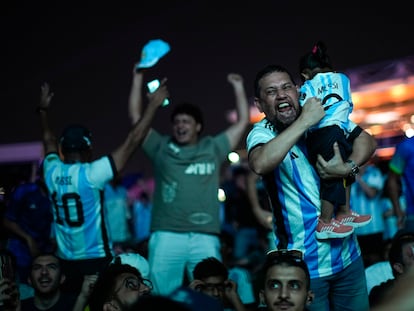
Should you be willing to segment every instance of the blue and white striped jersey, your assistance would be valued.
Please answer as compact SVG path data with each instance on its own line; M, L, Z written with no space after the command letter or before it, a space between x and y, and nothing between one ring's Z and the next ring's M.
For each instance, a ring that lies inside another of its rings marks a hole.
M326 113L325 117L309 129L311 131L315 129L332 125L337 125L345 131L349 126L349 116L353 109L353 105L349 78L345 74L332 72L328 72L324 73L318 73L311 79L304 82L300 90L300 98L299 96L301 107L305 104L306 99L313 97L317 97L321 99Z
M321 206L319 191L319 177L306 157L305 142L301 140L291 148L281 163L269 174L262 177L271 202L274 219L274 228L275 244L277 248L300 249L304 254L304 259L309 267L311 278L328 276L341 271L360 257L361 252L355 234L343 239L333 239L320 242L314 237ZM264 144L279 135L266 118L254 125L247 137L247 151L249 152L257 146Z
M53 204L53 211L58 249L56 255L65 260L81 260L107 257L112 255L112 243L108 237L105 215L103 205L103 193L104 185L113 177L116 170L111 158L106 156L89 163L74 163L68 164L63 162L57 153L51 153L46 156L44 162L44 176Z

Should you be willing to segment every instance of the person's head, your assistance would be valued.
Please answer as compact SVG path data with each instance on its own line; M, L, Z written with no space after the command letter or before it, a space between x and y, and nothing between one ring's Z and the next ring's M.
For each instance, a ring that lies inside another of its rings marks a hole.
M267 253L262 269L263 277L263 287L260 292L261 302L267 306L267 310L275 311L288 309L294 311L302 311L306 310L306 306L310 305L313 299L314 295L310 288L310 275L307 265L302 258L303 254L297 250L278 250Z
M397 278L402 275L406 273L410 267L414 266L414 232L406 231L402 229L397 232L391 241L391 245L389 250L388 257L392 270L394 277Z
M218 299L223 299L226 285L226 281L228 280L229 273L226 267L221 261L214 257L208 257L198 262L193 271L193 278L202 281L203 285L201 286L200 291L208 295Z
M92 142L92 135L90 131L85 127L81 125L77 124L71 124L66 127L63 131L61 135L59 140L60 148L64 158L65 162L87 162L91 160Z
M50 297L55 295L60 292L61 287L66 278L62 271L60 260L54 254L50 253L45 253L37 256L33 258L30 271L28 282L33 287L36 296L41 297Z
M255 95L254 102L259 111L264 113L267 119L278 131L282 131L290 125L297 119L301 112L301 107L299 104L299 90L292 76L287 69L279 65L268 65L257 73L254 82L254 91Z
M198 141L198 138L202 131L204 125L202 113L199 107L189 103L181 103L175 107L171 115L171 120L173 127L173 136L176 142L181 145L194 144Z
M322 41L318 41L313 47L312 50L301 57L299 63L299 69L302 81L305 81L313 78L317 73L331 71L333 70L331 62L329 57L327 53L327 47Z
M109 265L99 276L89 300L89 307L91 311L105 311L116 310L120 311L129 310L130 306L134 305L139 298L151 294L152 288L152 283L147 279L142 278L141 273L136 268L131 266L128 264L121 264L115 263Z

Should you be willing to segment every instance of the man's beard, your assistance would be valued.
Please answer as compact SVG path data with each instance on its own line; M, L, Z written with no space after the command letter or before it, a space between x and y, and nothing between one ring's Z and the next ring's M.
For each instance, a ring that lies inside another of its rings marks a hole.
M296 121L299 116L301 112L302 108L300 105L299 107L296 114L294 118L285 120L288 122L283 122L280 120L275 116L275 117L271 122L277 131L279 133L286 129L287 128L295 121Z

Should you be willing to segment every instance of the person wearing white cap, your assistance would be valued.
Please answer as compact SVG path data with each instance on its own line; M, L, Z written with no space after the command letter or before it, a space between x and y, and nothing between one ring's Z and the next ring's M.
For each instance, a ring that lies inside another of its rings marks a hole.
M145 279L149 277L149 271L150 271L148 262L146 258L141 255L137 253L127 252L128 253L123 253L116 256L115 256L111 262L111 264L119 263L120 264L128 264L137 269Z

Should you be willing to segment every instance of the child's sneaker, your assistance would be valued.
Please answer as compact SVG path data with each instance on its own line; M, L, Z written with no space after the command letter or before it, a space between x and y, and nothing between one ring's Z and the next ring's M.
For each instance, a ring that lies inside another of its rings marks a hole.
M350 235L354 232L354 228L353 227L348 225L342 224L338 221L334 219L331 220L330 223L325 223L320 219L319 218L318 223L316 230L316 235L317 239L323 239L340 238L344 238Z
M170 45L166 42L160 39L156 39L154 40L150 40L143 48L141 54L141 58L139 63L136 68L138 71L138 69L147 68L154 66L158 61L161 58L170 51Z
M355 228L361 227L370 223L372 219L373 218L369 215L360 215L357 213L351 210L351 214L342 216L336 217L336 220L340 222L342 224L351 226Z

